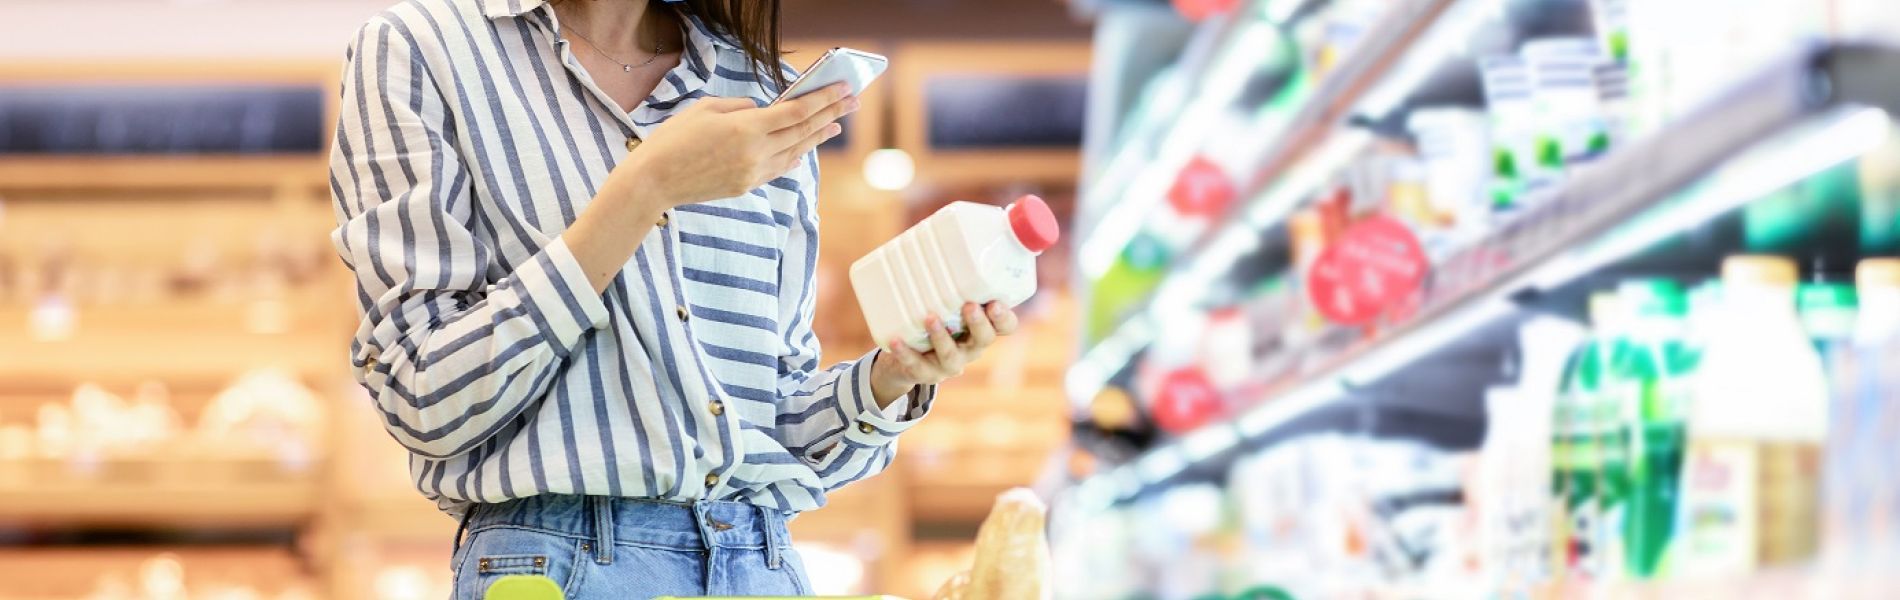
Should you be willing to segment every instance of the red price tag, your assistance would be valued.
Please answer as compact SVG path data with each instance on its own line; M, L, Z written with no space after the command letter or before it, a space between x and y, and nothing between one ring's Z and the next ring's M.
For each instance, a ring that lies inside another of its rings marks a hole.
M1333 322L1350 325L1366 325L1415 298L1430 267L1418 238L1403 224L1389 217L1375 216L1353 225L1335 242L1322 251L1308 274L1307 287L1309 297L1321 315Z
M1173 0L1173 4L1179 12L1191 21L1197 22L1216 15L1234 12L1241 0Z
M1197 156L1190 161L1177 176L1168 193L1169 204L1179 213L1190 216L1218 217L1224 214L1237 195L1235 184L1219 166L1204 158Z
M1206 374L1199 369L1190 367L1172 371L1164 377L1152 409L1155 422L1164 431L1177 434L1185 433L1211 421L1221 413L1221 400L1218 391Z

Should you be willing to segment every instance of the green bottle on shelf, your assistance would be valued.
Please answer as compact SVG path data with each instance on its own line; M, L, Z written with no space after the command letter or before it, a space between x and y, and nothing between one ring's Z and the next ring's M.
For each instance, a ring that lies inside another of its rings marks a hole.
M1091 343L1099 341L1108 335L1129 316L1130 311L1135 308L1157 288L1167 274L1167 268L1174 258L1173 253L1163 241L1143 231L1135 237L1103 276L1095 282L1091 290L1087 319L1087 336Z
M1607 489L1613 489L1611 507L1606 510L1606 526L1613 541L1605 553L1626 577L1642 580L1657 576L1673 537L1686 435L1686 424L1697 354L1686 342L1687 296L1680 284L1664 279L1642 279L1625 282L1619 288L1619 299L1632 315L1613 352L1609 378L1615 382L1618 432L1614 439L1626 461L1606 461Z

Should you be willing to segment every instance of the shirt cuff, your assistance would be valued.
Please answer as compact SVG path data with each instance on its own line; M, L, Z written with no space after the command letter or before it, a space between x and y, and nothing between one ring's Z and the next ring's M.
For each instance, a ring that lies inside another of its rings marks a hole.
M608 320L608 310L600 294L594 291L584 270L562 238L557 237L529 261L517 268L513 275L524 306L558 354L564 358L586 332L604 326Z
M882 350L874 350L857 360L850 374L850 398L841 399L844 406L853 411L852 422L846 429L846 439L859 444L882 445L891 443L900 434L919 423L930 411L936 397L937 385L919 385L904 398L898 399L886 407L877 406L870 376L872 367Z

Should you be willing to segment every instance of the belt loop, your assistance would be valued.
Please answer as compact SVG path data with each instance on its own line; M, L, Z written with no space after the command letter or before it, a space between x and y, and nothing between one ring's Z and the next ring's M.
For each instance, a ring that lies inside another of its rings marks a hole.
M695 525L700 534L700 538L703 548L710 552L717 546L716 534L711 525L714 516L710 514L710 504L704 501L694 500L687 505L692 514Z
M593 542L597 563L604 565L611 564L614 550L614 534L615 525L613 512L614 508L611 498L600 496L588 496L586 498L593 511L594 538Z
M780 570L782 563L782 556L785 533L785 528L781 514L775 509L763 506L756 506L755 509L759 512L763 531L765 536L767 566L769 570Z

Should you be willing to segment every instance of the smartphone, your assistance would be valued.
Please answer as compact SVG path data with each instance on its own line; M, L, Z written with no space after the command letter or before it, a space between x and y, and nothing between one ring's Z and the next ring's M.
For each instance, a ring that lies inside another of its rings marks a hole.
M823 54L774 100L774 104L810 93L841 82L849 84L851 95L861 94L867 86L887 69L888 59L882 55L846 48L832 48Z

